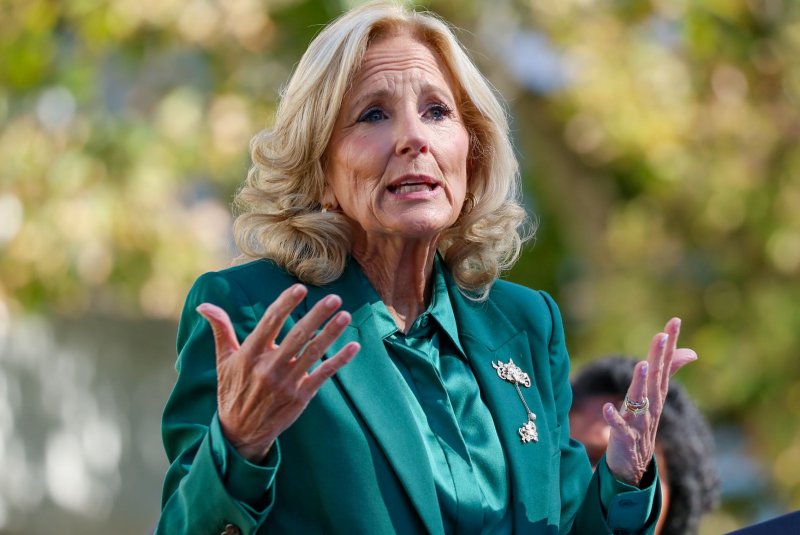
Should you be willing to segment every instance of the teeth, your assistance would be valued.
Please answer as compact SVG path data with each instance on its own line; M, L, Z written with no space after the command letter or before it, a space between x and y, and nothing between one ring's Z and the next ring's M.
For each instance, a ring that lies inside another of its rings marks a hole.
M433 189L433 185L423 184L402 184L392 188L395 193L403 194L404 193L411 193L425 191L429 191Z

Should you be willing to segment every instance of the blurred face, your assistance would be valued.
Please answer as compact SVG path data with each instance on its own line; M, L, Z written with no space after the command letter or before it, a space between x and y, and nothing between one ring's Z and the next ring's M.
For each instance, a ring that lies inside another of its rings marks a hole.
M370 45L352 86L344 99L326 154L326 175L329 186L322 201L335 203L353 224L355 241L366 238L397 237L413 240L432 240L457 220L464 201L467 185L467 162L469 138L458 109L458 105L448 71L433 51L405 32L387 36Z
M607 448L610 433L610 429L602 415L602 408L606 402L611 402L618 406L620 400L606 396L593 396L585 399L571 410L569 416L571 436L583 444L587 452L591 464L594 469Z
M593 468L594 469L604 453L609 441L610 428L602 415L602 408L608 401L618 407L622 405L622 399L612 396L590 396L571 409L569 416L571 436L584 445ZM660 533L668 512L670 500L669 483L666 460L657 441L656 446L656 452L662 496L662 509L656 528L656 534Z

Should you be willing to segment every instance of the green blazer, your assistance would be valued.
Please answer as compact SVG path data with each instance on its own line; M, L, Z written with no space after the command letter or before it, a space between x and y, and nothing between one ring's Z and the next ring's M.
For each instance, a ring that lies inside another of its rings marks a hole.
M241 459L223 440L216 417L216 377L214 343L209 324L194 310L202 301L217 304L229 313L240 342L251 332L269 304L297 280L268 261L261 260L201 276L189 293L178 332L178 378L163 415L163 440L171 464L165 479L158 534L217 534L234 526L244 533L371 533L444 533L432 474L420 461L426 458L423 442L412 430L415 425L411 411L398 401L403 379L394 367L374 326L369 297L376 295L356 263L351 261L340 279L325 287L309 287L308 295L284 326L281 337L319 300L331 292L340 295L353 321L329 352L330 356L351 340L361 343L361 353L323 386L299 419L278 438L267 459L272 468L256 467ZM568 413L571 403L568 359L559 311L549 295L501 280L494 283L488 300L478 303L464 297L447 273L448 290L463 347L494 420L510 474L510 497L516 533L631 533L652 533L660 508L660 494L654 465L646 491L615 482L603 460L594 477L583 447L569 438ZM538 442L522 443L517 430L527 418L514 386L498 377L491 361L511 359L531 377L532 386L524 389L525 400L537 416Z

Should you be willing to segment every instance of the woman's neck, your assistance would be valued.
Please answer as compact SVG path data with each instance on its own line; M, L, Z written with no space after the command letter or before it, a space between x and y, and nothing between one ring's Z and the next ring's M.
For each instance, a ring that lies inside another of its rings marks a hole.
M425 311L430 298L432 269L436 251L436 242L417 242L361 239L353 242L352 254L361 267L366 276L381 298L400 330L406 333L417 317Z

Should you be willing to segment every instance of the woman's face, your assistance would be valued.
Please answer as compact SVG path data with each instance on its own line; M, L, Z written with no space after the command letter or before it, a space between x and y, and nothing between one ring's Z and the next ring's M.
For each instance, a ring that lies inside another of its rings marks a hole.
M435 53L408 33L404 32L385 37L370 45L352 86L344 98L326 154L326 173L328 188L323 198L324 203L334 201L353 223L355 241L383 237L416 240L433 240L457 220L463 204L467 186L467 164L469 137L461 116L448 72Z

